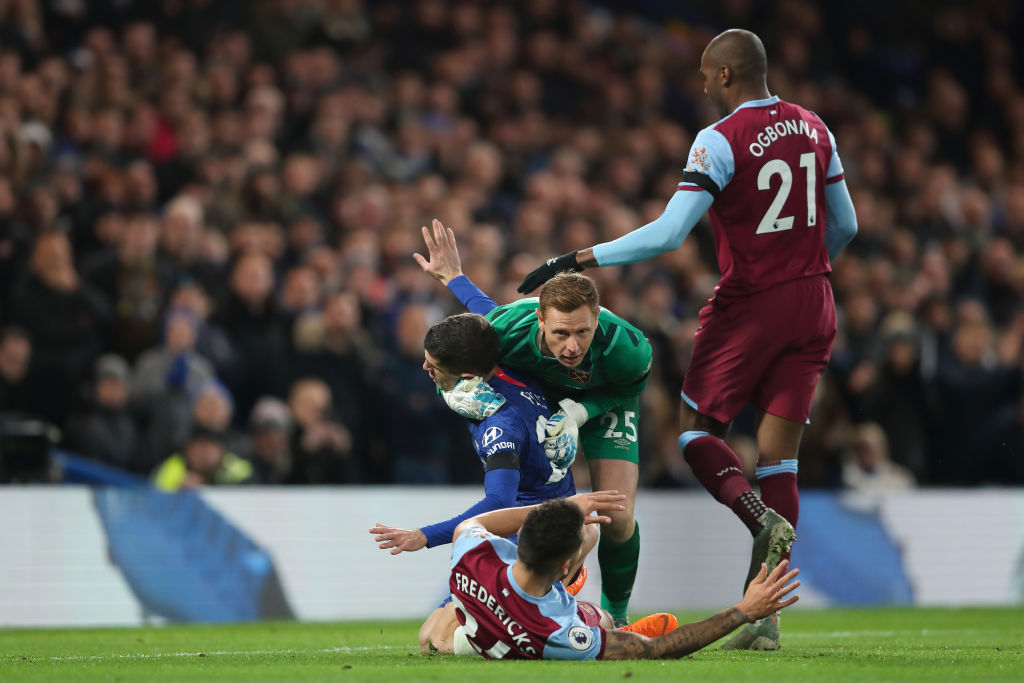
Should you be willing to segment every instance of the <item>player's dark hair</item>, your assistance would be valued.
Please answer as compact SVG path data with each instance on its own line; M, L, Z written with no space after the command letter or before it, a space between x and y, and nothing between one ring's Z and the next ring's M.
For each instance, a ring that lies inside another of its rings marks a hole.
M576 273L564 272L556 275L542 286L539 296L539 307L542 315L549 307L564 313L569 313L583 306L587 306L597 315L599 311L600 304L598 291L593 280L586 276Z
M424 340L424 348L446 371L457 374L468 373L483 376L487 375L499 361L499 343L497 333L491 325L483 316L472 313L463 313L450 316L429 328Z
M543 575L550 575L556 573L560 565L578 551L583 541L582 526L584 520L582 510L574 503L564 498L546 501L528 514L519 533L518 546L518 558L531 570Z

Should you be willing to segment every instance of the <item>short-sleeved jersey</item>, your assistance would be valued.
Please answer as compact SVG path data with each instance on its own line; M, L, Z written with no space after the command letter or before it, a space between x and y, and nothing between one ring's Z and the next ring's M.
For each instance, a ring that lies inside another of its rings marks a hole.
M536 313L539 298L531 297L496 307L484 315L498 333L502 366L531 375L542 385L551 401L567 397L584 404L590 418L603 413L642 392L651 369L652 353L650 343L640 330L607 309L601 308L592 344L580 364L574 368L564 367L556 358L543 355L538 345L539 325Z
M504 468L519 469L520 478L516 499L517 505L532 505L551 499L575 495L575 489L571 470L559 482L547 483L553 469L536 432L536 424L539 417L548 418L551 413L540 387L500 370L487 381L493 389L505 397L506 403L494 414L479 421L468 421L474 447L486 471Z
M576 599L567 593L561 583L556 583L545 596L538 598L525 593L515 581L511 567L517 559L517 547L508 540L492 535L479 526L466 529L453 543L450 582L451 593L457 616L472 647L488 659L536 659L583 660L599 658L603 653L606 635L604 629L584 623L578 614Z
M678 190L707 190L715 198L709 213L713 228L721 277L716 289L716 299L725 305L731 300L792 280L831 272L824 239L826 211L824 185L844 178L832 134L816 114L775 97L745 103L728 116L697 134Z

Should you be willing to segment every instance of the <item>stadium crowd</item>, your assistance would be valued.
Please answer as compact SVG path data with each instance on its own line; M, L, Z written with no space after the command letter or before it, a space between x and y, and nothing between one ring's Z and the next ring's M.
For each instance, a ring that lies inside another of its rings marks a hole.
M451 296L422 272L410 255L422 247L419 228L436 216L457 231L466 274L500 304L516 299L515 286L542 258L620 236L656 217L676 188L694 133L719 118L705 101L698 65L702 46L723 27L757 29L769 52L771 92L818 112L834 131L858 217L859 235L832 266L841 323L830 368L821 382L801 453L801 487L1024 484L1024 52L1010 38L1024 33L1024 11L1014 2L940 3L923 18L917 2L819 3L797 0L625 4L563 0L483 3L470 0L121 0L0 0L0 411L38 416L61 428L61 447L139 474L175 480L170 456L232 463L209 480L278 483L465 483L481 479L463 422L438 399L422 364L424 331L454 308ZM641 475L643 486L688 486L693 481L677 447L677 403L699 309L717 280L710 227L702 223L680 249L647 263L590 271L607 306L645 331L655 348L654 374L643 396ZM740 416L731 445L750 454L751 417Z

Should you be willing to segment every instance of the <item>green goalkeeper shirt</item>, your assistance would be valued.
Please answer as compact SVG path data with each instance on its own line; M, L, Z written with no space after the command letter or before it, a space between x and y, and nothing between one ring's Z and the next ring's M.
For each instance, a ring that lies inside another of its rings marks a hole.
M597 326L590 348L578 366L568 369L555 358L543 355L539 346L538 297L529 297L499 307L463 276L451 281L448 286L471 312L483 314L496 330L499 338L501 366L530 374L542 385L553 408L558 399L567 397L583 404L590 419L613 409L643 392L652 367L652 351L650 343L639 329L605 308L600 309Z

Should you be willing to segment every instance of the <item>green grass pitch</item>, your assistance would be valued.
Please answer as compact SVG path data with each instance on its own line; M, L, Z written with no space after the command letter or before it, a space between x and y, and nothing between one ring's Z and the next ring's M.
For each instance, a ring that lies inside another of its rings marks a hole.
M415 643L418 622L277 623L93 629L36 629L0 630L0 680L79 681L210 680L458 681L462 680L513 681L683 680L816 681L1024 681L1024 608L971 609L836 609L793 611L783 617L783 650L772 653L702 651L679 661L602 662L488 662L478 658L419 655ZM699 618L705 614L677 613L681 621Z

